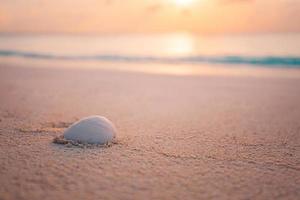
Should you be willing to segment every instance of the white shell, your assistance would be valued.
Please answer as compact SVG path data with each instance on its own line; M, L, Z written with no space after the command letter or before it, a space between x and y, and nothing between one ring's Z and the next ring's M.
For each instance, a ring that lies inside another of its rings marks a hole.
M65 139L83 143L100 144L104 144L112 141L116 136L116 131L114 127L113 123L106 118L101 116L89 116L91 117L84 118L76 122L69 127L64 133L64 137Z

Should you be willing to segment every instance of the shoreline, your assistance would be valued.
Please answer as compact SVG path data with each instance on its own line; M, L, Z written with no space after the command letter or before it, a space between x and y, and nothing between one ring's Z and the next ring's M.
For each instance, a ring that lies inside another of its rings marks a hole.
M82 61L75 61L77 62L69 61L53 60L53 61L38 59L33 60L25 58L24 59L18 58L1 58L0 62L2 66L31 68L44 69L62 69L85 70L102 70L114 72L115 71L133 73L137 73L155 75L184 76L188 76L195 77L199 76L220 77L242 77L265 78L287 78L300 79L300 69L296 68L288 68L278 67L272 68L265 66L253 66L241 65L235 66L216 64L213 65L209 64L170 64L148 63L132 63L104 62Z

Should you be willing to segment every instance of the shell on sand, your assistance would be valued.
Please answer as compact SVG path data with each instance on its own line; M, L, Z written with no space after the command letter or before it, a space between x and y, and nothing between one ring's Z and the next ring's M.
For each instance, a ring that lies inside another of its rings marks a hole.
M78 121L73 124L65 131L63 135L65 139L82 143L99 144L104 144L112 142L112 141L116 136L116 131L114 126L113 123L106 118L101 116L91 116L82 119Z

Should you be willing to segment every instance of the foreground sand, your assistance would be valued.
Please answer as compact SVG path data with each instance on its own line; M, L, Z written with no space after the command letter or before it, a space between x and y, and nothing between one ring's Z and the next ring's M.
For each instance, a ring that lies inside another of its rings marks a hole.
M0 66L0 199L172 199L300 199L300 79L274 78L221 77L149 75L140 73L112 72L99 70L41 69ZM82 117L96 114L104 115L113 121L119 130L118 143L108 148L94 148L82 149L53 144L51 139L61 134L69 124Z

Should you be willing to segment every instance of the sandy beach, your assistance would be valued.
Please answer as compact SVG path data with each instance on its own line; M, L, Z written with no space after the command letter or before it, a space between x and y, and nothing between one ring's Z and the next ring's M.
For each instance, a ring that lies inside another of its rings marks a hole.
M87 199L300 199L300 78L228 76L187 76L165 75L95 69L37 68L2 65L0 69L0 200L19 199L63 199L68 200ZM70 124L83 117L97 114L105 116L113 122L118 130L117 143L108 148L82 148L65 146L52 143L53 138L60 135Z

